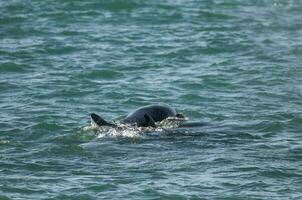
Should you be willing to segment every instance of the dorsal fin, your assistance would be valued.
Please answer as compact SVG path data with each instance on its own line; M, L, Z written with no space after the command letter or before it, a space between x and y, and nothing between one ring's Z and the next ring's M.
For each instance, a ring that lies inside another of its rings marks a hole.
M156 127L154 120L150 115L146 113L144 116L145 120L145 124L148 128L148 126L155 127Z
M91 118L93 121L94 122L99 126L109 126L114 127L117 125L110 123L109 123L103 119L98 115L94 113L92 113L91 116Z
M185 118L183 114L177 113L175 116L175 117L180 118Z

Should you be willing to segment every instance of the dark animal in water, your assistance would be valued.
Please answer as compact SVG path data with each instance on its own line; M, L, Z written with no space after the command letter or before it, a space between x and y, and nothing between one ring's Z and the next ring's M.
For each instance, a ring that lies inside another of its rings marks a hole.
M183 118L185 117L181 114L177 113L175 109L170 107L171 106L155 105L151 105L147 106L141 107L128 114L122 121L123 123L130 124L134 124L139 127L156 127L155 122L160 122L165 119L169 117ZM100 117L100 116L92 112L91 116L92 120L99 126L107 126L116 127L115 123L108 122Z

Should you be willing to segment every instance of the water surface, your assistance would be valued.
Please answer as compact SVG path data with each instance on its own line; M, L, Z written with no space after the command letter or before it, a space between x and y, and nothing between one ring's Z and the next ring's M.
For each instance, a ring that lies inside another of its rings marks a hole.
M302 199L302 175L302 110L302 61L302 2L297 0L224 1L220 0L192 1L123 1L119 0L101 1L94 0L76 1L49 0L41 1L1 0L0 8L0 199L233 199ZM139 106L160 103L170 104L193 121L208 122L210 126L184 130L177 130L162 134L152 133L143 137L100 137L79 130L89 124L89 113L94 112L99 113L106 119L118 119Z

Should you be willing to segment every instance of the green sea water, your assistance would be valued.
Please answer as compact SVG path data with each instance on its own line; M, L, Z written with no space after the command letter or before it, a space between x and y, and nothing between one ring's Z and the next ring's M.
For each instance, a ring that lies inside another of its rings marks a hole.
M172 200L193 199L233 200L260 199L302 199L302 0L242 0L202 0L198 1L170 0L155 1L93 0L0 0L0 199L168 199ZM151 104L167 104L175 108L193 121L206 122L208 126L151 133L144 135L131 135L102 136L80 130L90 124L89 114L94 112L109 120L120 119L135 108Z

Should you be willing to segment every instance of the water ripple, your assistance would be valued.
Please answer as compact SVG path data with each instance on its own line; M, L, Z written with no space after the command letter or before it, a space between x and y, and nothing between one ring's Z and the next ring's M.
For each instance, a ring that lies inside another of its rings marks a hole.
M214 0L202 1L176 1L166 0L157 2L109 0L105 1L25 1L16 0L0 2L0 180L0 199L96 199L100 198L119 199L243 199L249 197L256 199L301 199L301 100L302 96L301 79L301 19L302 3L297 0L280 1L282 0L251 2ZM79 129L90 124L89 113L97 112L107 120L118 120L137 107L157 103L169 104L185 115L193 122L205 122L206 126L191 128L182 128L156 132L149 132L137 137L99 137L92 132L83 132Z

